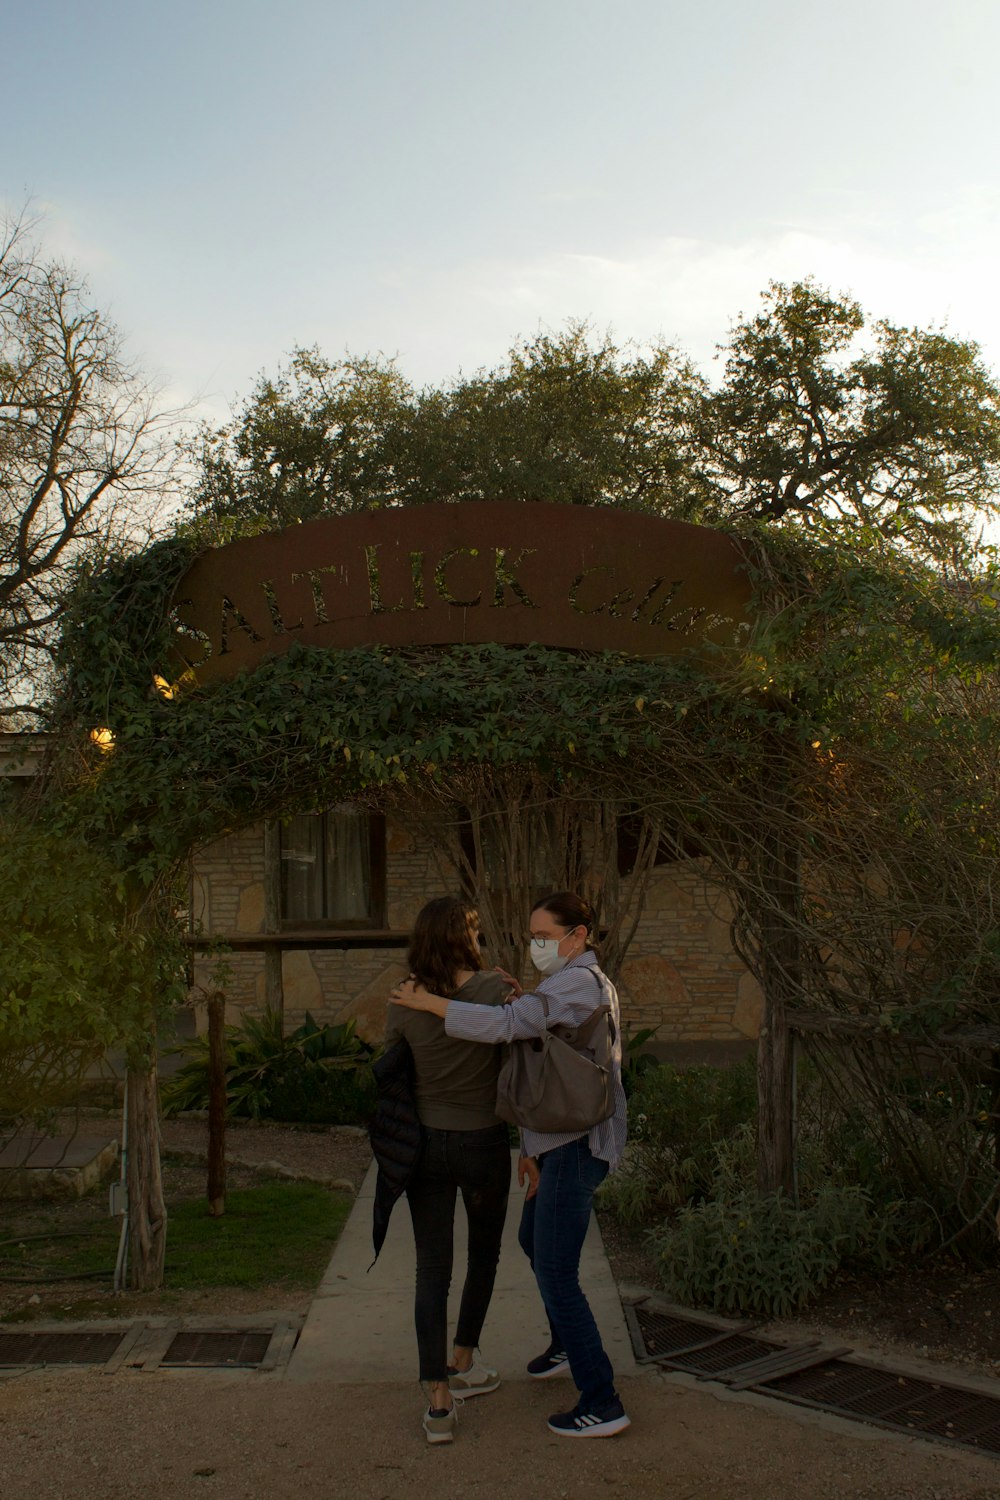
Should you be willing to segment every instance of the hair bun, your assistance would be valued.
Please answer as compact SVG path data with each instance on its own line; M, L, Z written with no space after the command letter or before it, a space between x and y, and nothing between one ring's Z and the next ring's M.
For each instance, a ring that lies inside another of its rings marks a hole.
M573 892L562 891L541 899L534 904L532 911L545 910L555 917L558 922L567 928L572 928L583 925L590 933L594 925L594 912L592 906L584 898Z

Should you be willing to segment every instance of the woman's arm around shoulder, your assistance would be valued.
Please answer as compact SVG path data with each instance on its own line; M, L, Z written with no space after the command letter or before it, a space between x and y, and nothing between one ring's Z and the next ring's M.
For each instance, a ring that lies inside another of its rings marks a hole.
M542 1035L546 1028L544 1010L541 1000L529 992L506 1004L485 1005L469 1003L436 995L414 980L406 980L392 991L392 1001L404 1008L430 1013L443 1018L447 1035L485 1043L505 1042Z
M473 1003L478 1005L493 1006L503 1004L511 994L511 984L497 972L484 969L474 974L457 992L455 998L465 1003Z

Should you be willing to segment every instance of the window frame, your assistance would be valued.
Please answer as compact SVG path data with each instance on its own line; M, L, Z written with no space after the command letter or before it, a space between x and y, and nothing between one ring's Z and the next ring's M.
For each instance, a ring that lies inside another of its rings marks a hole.
M285 884L283 878L283 858L287 824L279 820L274 856L277 861L276 875L279 931L290 933L316 931L343 933L384 931L386 919L386 821L384 814L361 811L367 822L369 849L369 918L352 917L343 919L327 916L304 918L287 916L285 909ZM322 847L326 845L326 817L337 810L332 806L311 814L304 814L322 819ZM324 909L327 903L324 860Z
M619 816L616 833L617 866L619 878L627 878L634 872L638 848L638 830L642 815L639 811L624 812ZM675 838L665 829L659 839L651 867L656 869L678 864L688 860L704 858L706 851L685 834Z

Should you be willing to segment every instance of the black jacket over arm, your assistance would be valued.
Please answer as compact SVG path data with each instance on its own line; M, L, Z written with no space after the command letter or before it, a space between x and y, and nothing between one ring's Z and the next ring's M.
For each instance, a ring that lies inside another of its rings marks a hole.
M398 1198L402 1195L419 1162L422 1146L422 1131L415 1100L415 1078L413 1054L405 1037L392 1044L373 1065L378 1091L376 1109L369 1128L372 1150L378 1166L373 1213L373 1243L376 1261L384 1243L392 1210Z

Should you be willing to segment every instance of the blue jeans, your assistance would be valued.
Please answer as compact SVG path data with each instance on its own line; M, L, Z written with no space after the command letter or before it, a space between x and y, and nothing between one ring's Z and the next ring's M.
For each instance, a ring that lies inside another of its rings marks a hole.
M501 1245L511 1173L507 1126L501 1125L473 1131L423 1128L424 1146L420 1163L406 1190L416 1243L417 1261L415 1316L421 1381L444 1381L447 1377L447 1326L448 1296L453 1266L453 1233L457 1191L461 1191L468 1220L468 1260L455 1339L459 1346L477 1348L492 1295Z
M593 1156L585 1136L539 1156L540 1180L536 1196L525 1201L519 1232L519 1243L530 1260L551 1327L553 1343L567 1355L574 1380L580 1392L580 1405L589 1409L600 1409L615 1396L613 1369L604 1350L597 1326L579 1281L580 1258L591 1215L593 1195L609 1171L608 1163Z

